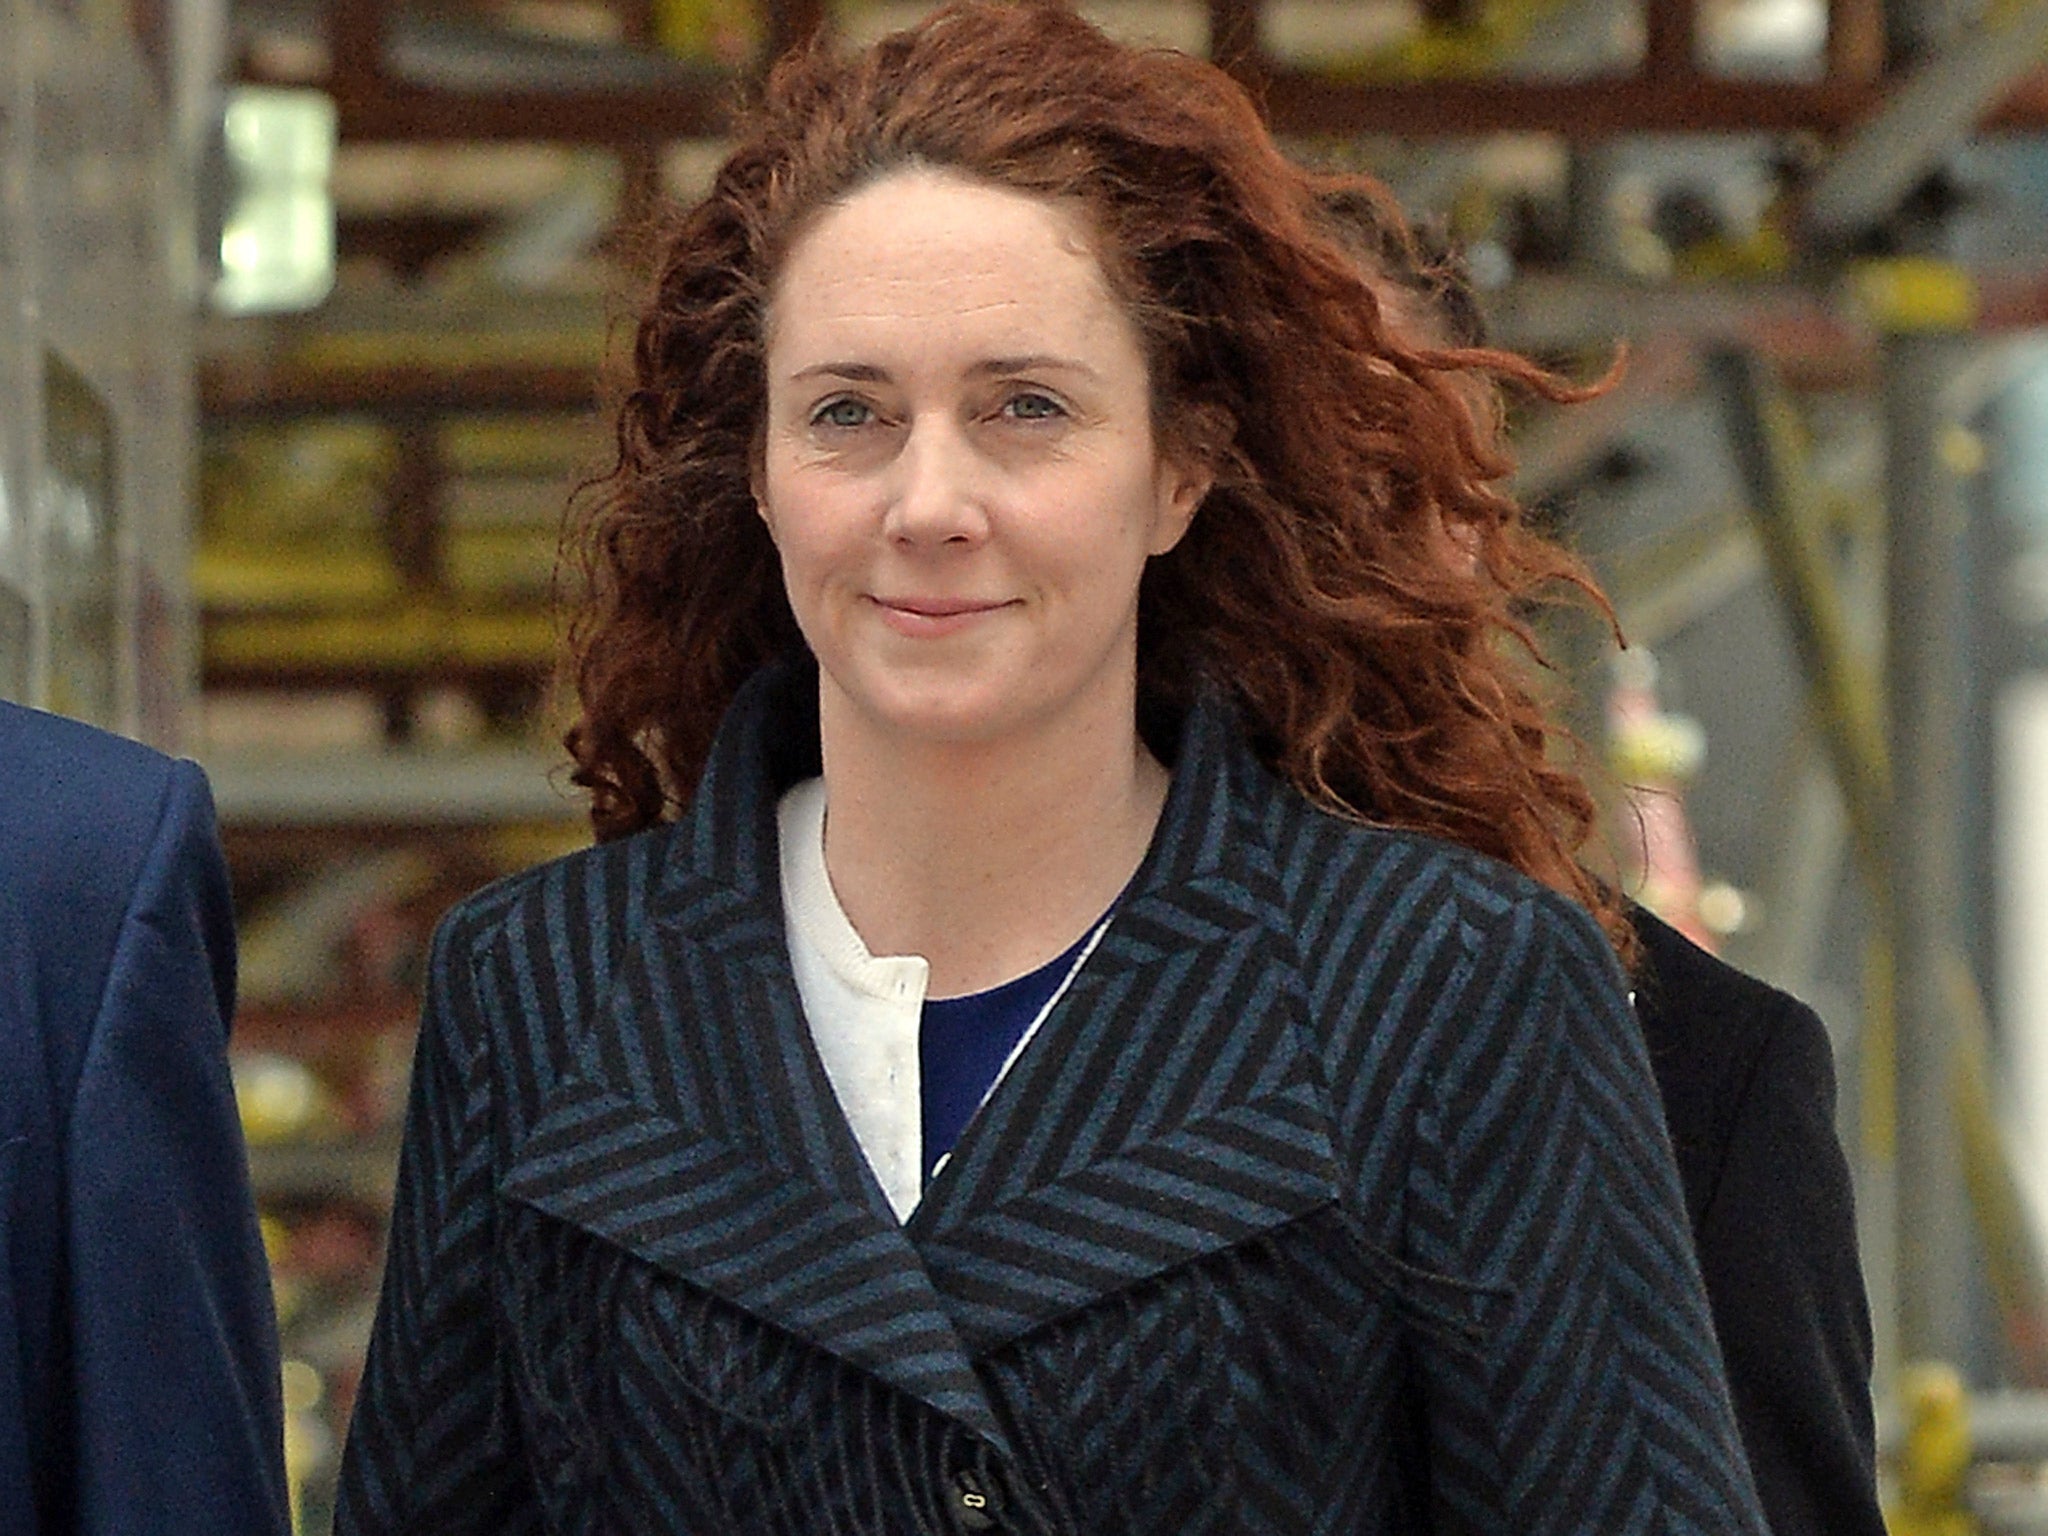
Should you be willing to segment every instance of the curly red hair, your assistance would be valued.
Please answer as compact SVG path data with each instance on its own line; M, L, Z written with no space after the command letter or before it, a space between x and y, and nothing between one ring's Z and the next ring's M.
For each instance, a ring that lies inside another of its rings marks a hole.
M655 823L691 797L721 715L748 673L801 643L750 488L765 408L764 325L781 261L823 208L897 169L934 166L1077 207L1147 349L1161 447L1214 468L1214 484L1181 544L1149 566L1140 594L1139 722L1154 739L1207 679L1234 696L1257 752L1311 801L1345 816L1429 832L1494 856L1584 903L1626 953L1626 919L1575 857L1596 822L1592 796L1550 750L1554 733L1532 683L1538 652L1522 612L1531 597L1599 596L1577 561L1531 528L1499 484L1511 466L1459 399L1454 374L1479 354L1415 351L1389 328L1351 253L1318 204L1335 190L1398 210L1375 181L1307 172L1283 157L1244 91L1206 61L1115 43L1056 3L964 0L850 57L815 47L778 65L705 198L679 218L641 317L617 418L617 463L581 500L568 547L589 581L568 656L581 713L566 739L601 838ZM1575 393L1524 359L1489 352L1485 371L1559 400ZM1445 550L1445 527L1467 528L1487 580Z

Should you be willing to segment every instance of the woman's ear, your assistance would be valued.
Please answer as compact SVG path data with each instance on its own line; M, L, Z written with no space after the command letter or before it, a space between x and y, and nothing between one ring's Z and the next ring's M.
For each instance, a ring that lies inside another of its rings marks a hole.
M765 425L756 428L748 457L748 474L749 488L756 514L768 530L772 541L774 537L775 527L769 508L766 483L766 434Z
M779 550L779 541L776 527L765 501L757 497L754 506L756 516L766 532L771 546Z
M1162 555L1173 549L1187 532L1197 511L1213 485L1215 472L1206 465L1193 465L1177 454L1162 458L1159 469L1155 514L1147 551L1151 555Z
M1157 477L1158 497L1153 536L1148 553L1163 554L1178 545L1214 484L1218 469L1237 433L1234 415L1219 404L1188 404L1179 410L1179 428L1162 443Z

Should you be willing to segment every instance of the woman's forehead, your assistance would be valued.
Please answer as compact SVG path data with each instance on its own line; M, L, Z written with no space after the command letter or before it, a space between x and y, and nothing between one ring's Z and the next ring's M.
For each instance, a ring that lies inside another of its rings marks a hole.
M1060 203L942 172L918 169L870 184L826 211L793 246L770 301L770 345L790 367L805 368L848 348L847 362L866 351L962 344L995 357L1052 351L1082 356L1112 342L1130 344L1129 329L1075 212Z

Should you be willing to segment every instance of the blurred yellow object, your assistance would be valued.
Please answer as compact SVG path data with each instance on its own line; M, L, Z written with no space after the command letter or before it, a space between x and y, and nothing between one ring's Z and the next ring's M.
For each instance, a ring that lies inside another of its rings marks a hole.
M336 1114L331 1096L306 1064L274 1052L237 1053L232 1064L234 1088L245 1139L252 1146L274 1145L329 1133L335 1128Z
M272 1290L274 1307L280 1328L289 1328L297 1322L306 1309L310 1296L309 1288L300 1280L272 1270Z
M666 51L681 57L729 65L743 64L757 52L761 30L754 7L745 0L653 0L652 11L657 39Z
M320 1419L317 1411L325 1397L325 1384L317 1369L304 1360L287 1359L282 1366L282 1398L285 1411L283 1443L293 1531L301 1531L306 1487L323 1474L334 1453L334 1437Z
M1968 1396L1958 1371L1940 1362L1920 1362L1901 1371L1900 1394L1907 1427L1895 1464L1897 1496L1885 1513L1890 1536L1975 1536L1979 1528L1964 1503L1965 1485L1972 1457Z
M1566 0L1476 0L1456 20L1422 22L1417 28L1355 60L1334 65L1330 71L1335 77L1364 80L1429 80L1497 78L1512 71L1517 57L1548 28L1571 24Z
M1885 333L1900 334L1967 331L1977 322L1979 302L1973 275L1956 263L1929 257L1869 258L1854 265L1849 280L1855 299L1872 324Z
M557 638L554 617L541 605L525 604L498 611L483 610L462 596L421 595L391 607L336 614L297 616L223 615L208 623L203 641L206 661L213 665L254 669L327 666L356 670L399 667L423 669L442 664L546 668L554 660Z
M1661 713L1630 724L1610 737L1608 757L1616 775L1627 784L1674 787L1690 782L1705 757L1705 732L1693 718L1677 714Z
M282 1401L286 1413L298 1413L310 1411L317 1407L324 1397L325 1388L319 1371L305 1360L289 1359L282 1364Z
M271 1213L259 1214L259 1234L268 1262L273 1266L277 1265L287 1249L289 1240L287 1228L284 1223Z
M1746 235L1710 238L1675 255L1673 263L1674 275L1691 281L1728 281L1763 278L1782 274L1790 268L1795 254L1792 244L1781 230L1765 224Z
M206 609L251 610L291 610L359 607L393 603L405 596L402 579L391 559L374 548L345 544L324 548L302 544L290 551L256 543L234 544L216 540L203 545L193 557L191 576L194 595Z
M1938 444L1938 453L1943 464L1954 474L1966 477L1982 473L1988 462L1988 451L1983 435L1960 423L1953 423L1941 434Z
M590 846L593 839L587 820L580 816L574 819L548 823L526 822L504 824L491 831L489 845L493 862L508 872L525 868Z
M1425 27L1388 51L1377 61L1389 74L1406 79L1461 79L1482 77L1494 71L1508 49L1505 30L1485 20L1472 24L1453 24Z

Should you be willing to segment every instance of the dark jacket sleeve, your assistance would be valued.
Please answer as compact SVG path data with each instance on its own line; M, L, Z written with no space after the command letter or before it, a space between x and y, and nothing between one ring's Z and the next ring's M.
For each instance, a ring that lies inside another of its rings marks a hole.
M466 1532L510 1536L538 1527L538 1513L512 1422L489 1289L494 1189L487 1066L462 908L437 930L414 1067L380 1302L344 1455L336 1521L337 1536L463 1536Z
M1637 919L1648 959L1639 1008L1678 1152L1695 1238L1747 1455L1774 1536L1883 1536L1874 1467L1871 1328L1858 1256L1850 1174L1834 1128L1835 1080L1831 1046L1819 1016L1788 994L1741 974L1646 915Z
M1831 1123L1835 1089L1830 1045L1818 1017L1786 998L1738 1108L1722 1167L1698 1234L1700 1253L1747 1450L1775 1536L1879 1536L1884 1529L1876 1497L1870 1396L1871 1331L1857 1258L1849 1175Z
M284 1532L287 1528L278 1357L269 1276L258 1234L226 1053L235 956L228 884L205 780L192 764L173 765L156 833L125 912L68 1113L69 1204L65 1226L77 1530L87 1536Z

